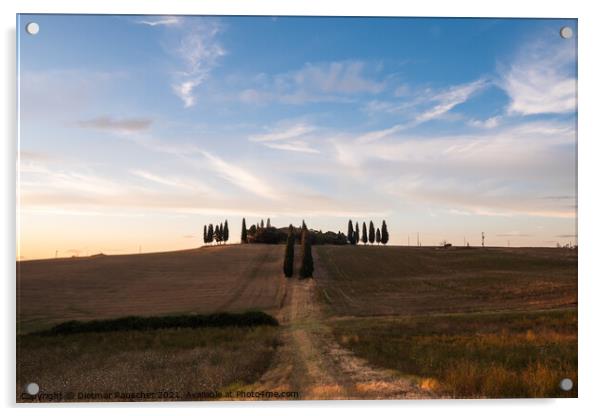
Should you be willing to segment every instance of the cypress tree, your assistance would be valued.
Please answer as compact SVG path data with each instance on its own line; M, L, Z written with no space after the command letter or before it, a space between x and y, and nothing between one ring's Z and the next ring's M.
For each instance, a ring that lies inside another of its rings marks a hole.
M294 246L295 242L294 229L291 223L289 227L286 246L285 253L283 268L284 275L287 277L292 277L293 273L294 261Z
M246 244L244 243L248 243L247 231L245 218L243 218L242 221L241 239L241 243Z
M359 227L358 222L356 222L355 229L354 238L355 236L355 244L359 244L360 238Z
M362 241L364 245L368 242L367 231L366 227L366 223L364 222L363 221L362 232Z
M380 229L377 228L376 233L376 240L377 244L380 244L381 240L381 233Z
M225 220L223 234L223 239L226 244L229 238L229 233L228 222L229 221Z
M348 225L348 227L347 238L350 244L355 244L355 239L353 225L351 220L349 220Z
M207 225L204 225L203 234L203 241L206 245L207 241Z
M214 231L213 224L209 224L207 232L207 243L212 243L214 238Z
M267 219L266 228L271 228L270 218Z
M300 277L305 278L312 277L314 268L313 261L309 231L306 226L302 232L302 264L300 270Z
M369 230L369 240L370 244L373 244L375 240L375 232L374 225L372 221L370 221Z
M386 223L383 219L381 230L381 243L385 245L386 245L389 240L389 235Z
M264 221L265 220L261 219L260 228L263 229L264 227Z

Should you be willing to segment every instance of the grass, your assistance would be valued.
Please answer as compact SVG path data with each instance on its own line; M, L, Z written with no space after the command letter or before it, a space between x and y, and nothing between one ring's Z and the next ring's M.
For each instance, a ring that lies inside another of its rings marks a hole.
M417 376L423 388L431 389L441 394L462 398L490 397L499 398L544 397L577 397L577 315L575 310L559 311L468 314L361 319L341 319L331 321L335 337L339 343L376 366L397 370L401 373ZM571 392L564 392L558 388L560 379L570 377L576 385Z
M220 313L205 315L186 315L151 317L141 317L133 316L109 320L75 321L70 321L57 325L46 331L38 332L42 335L55 335L94 332L124 331L133 330L150 330L176 328L229 327L227 326L248 327L264 325L277 326L278 322L275 318L261 311L251 311L239 314L227 313Z
M539 248L498 248L452 249L444 250L430 247L316 246L315 250L325 271L322 278L316 279L324 309L331 316L367 316L496 311L505 310L538 310L577 307L577 254L575 250Z
M21 335L17 337L17 401L28 402L22 396L26 383L35 382L40 385L41 393L62 392L62 400L85 401L126 401L131 399L127 395L143 392L164 393L149 400L202 400L204 392L227 391L233 386L237 388L256 382L269 366L278 345L278 328L271 326L254 327L204 328L200 329L184 328L144 331L92 332L76 334L48 336L36 334ZM92 393L87 398L77 397L81 394ZM70 392L76 396L70 399L65 395Z

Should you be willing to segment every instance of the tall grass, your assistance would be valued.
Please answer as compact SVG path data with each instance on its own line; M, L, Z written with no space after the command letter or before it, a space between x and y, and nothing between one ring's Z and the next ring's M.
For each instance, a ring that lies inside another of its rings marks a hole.
M373 320L341 320L334 323L334 333L340 343L368 361L376 365L397 370L402 373L415 375L427 380L429 388L454 397L493 397L497 398L528 397L577 397L577 317L575 311L549 312L445 315L439 316ZM566 377L572 378L576 386L569 392L560 391L559 382Z
M150 400L204 400L194 393L202 392L227 391L231 385L243 386L255 383L269 367L279 343L277 326L250 327L161 329L150 331L124 331L44 336L32 334L17 336L17 401L29 402L23 395L25 383L34 382L39 384L41 393L62 393L62 401L119 400L141 400L134 398L119 398L114 395L106 400L98 397L77 398L79 393L108 393L167 392L164 396L155 397ZM74 393L74 397L69 398L66 393Z

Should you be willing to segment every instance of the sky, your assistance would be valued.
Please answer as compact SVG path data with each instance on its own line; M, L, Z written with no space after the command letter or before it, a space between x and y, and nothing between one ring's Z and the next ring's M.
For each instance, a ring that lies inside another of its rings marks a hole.
M231 242L238 242L242 217L249 225L269 217L274 226L299 225L304 218L310 228L346 232L347 221L387 223L392 245L423 244L480 245L483 231L486 245L541 246L576 243L576 212L577 24L573 19L482 19L55 15L19 15L18 20L19 140L18 179L18 259L25 259L176 250L202 246L202 225L229 220ZM25 32L25 24L36 21L41 29L35 37ZM573 28L574 37L566 40L558 34L563 25Z

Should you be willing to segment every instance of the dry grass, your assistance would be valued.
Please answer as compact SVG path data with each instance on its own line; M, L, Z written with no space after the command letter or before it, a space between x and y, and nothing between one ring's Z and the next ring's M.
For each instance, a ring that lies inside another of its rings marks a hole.
M234 328L174 329L146 331L113 332L55 336L23 335L17 338L19 358L17 362L17 400L22 401L23 386L30 381L40 384L42 394L60 392L63 400L70 400L66 395L71 392L75 401L101 401L99 397L78 398L79 393L105 394L110 393L167 392L167 396L150 398L153 400L197 400L203 397L197 393L238 389L256 381L270 365L278 344L277 327L257 327L252 329ZM109 400L128 401L113 395Z
M421 388L456 397L577 397L577 320L576 311L549 311L541 312L448 315L394 318L350 319L332 321L335 335L339 343L373 364L422 378ZM576 384L572 392L564 392L558 388L560 379L570 377Z
M80 258L27 261L17 263L18 279L18 329L20 334L47 328L53 324L70 320L108 319L132 315L140 316L190 313L239 312L251 309L259 309L269 312L278 309L281 296L282 282L281 270L283 247L266 245L235 245L174 252L135 255L101 256Z
M575 307L577 303L577 253L573 250L538 248L485 248L444 250L433 248L350 246L320 246L315 248L325 272L316 278L321 299L327 313L332 316L369 316L491 311L506 310L536 310L569 307Z

